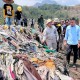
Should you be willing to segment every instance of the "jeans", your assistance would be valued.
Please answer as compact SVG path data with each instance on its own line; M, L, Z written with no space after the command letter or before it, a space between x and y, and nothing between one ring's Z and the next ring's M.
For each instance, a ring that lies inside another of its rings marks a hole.
M15 19L15 24L17 25L21 25L22 20L20 18L20 20L16 18Z
M19 26L20 24L21 26L21 21L23 20L19 19L21 20L17 20Z
M12 23L12 18L8 17L6 17L5 21L8 26L10 26Z
M78 54L78 46L76 45L68 45L67 47L67 51L66 58L69 64L70 60L70 56L72 49L74 54L73 64L76 64L78 56L77 52Z

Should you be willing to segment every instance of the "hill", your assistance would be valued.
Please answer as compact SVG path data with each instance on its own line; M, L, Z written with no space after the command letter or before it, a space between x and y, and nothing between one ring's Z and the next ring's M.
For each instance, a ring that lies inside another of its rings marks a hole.
M24 11L26 16L28 16L32 18L34 18L32 17L38 18L41 14L44 15L44 18L52 18L57 17L63 19L65 19L73 17L78 17L79 19L80 15L80 5L74 6L63 6L55 4L45 4L42 6L37 7L39 8L29 7L24 8L27 10Z
M56 17L57 17L61 19L66 19L72 17L78 17L79 19L80 15L80 5L74 6L63 6L55 4L44 4L44 5L37 7L30 7L24 6L23 9L23 15L24 15L28 18L33 18L37 19L40 15L43 15L45 19L49 18L53 18L52 19ZM0 21L2 24L3 20L3 18L2 15L3 17L2 12L2 8L0 8ZM14 4L13 3L14 9L15 11L18 5Z
M52 0L44 0L40 3L37 3L33 6L36 7L43 6L45 4L57 4L57 2Z

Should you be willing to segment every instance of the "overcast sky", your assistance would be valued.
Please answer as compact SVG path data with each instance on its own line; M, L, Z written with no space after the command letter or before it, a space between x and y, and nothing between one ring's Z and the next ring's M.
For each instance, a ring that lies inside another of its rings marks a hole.
M15 3L20 5L24 5L31 6L38 2L41 2L43 0L14 0ZM73 5L80 4L80 0L54 0L58 3L64 5Z
M38 2L42 1L40 0L14 0L14 2L20 5L24 5L31 6Z

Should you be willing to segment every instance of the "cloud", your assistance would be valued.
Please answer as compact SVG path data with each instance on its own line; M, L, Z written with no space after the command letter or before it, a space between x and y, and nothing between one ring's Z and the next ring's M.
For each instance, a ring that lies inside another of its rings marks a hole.
M80 4L80 0L54 0L58 3L64 5L75 5Z
M23 5L22 6L24 5L29 6L35 5L34 4L40 1L38 0L14 0L15 3L19 5Z
M22 5L31 6L37 3L37 2L41 2L43 0L14 0L15 3L19 5ZM80 0L55 0L55 1L60 4L63 5L73 5L80 4ZM54 0L53 0L53 1L54 1Z

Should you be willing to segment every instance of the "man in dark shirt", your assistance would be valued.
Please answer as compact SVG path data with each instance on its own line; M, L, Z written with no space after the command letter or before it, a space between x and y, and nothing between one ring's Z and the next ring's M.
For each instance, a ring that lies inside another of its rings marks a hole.
M44 19L42 14L39 19L38 17L38 23L40 31L41 32L43 32L44 28Z
M34 28L34 19L32 19L31 22L31 28Z
M14 17L14 13L13 6L10 4L4 4L3 9L3 14L5 21L5 22L9 27L12 23L12 18Z
M69 20L65 20L65 26L63 28L63 32L65 38L66 29L68 25L69 27Z
M54 18L53 23L54 21L54 25L57 29L57 30L59 36L59 40L57 42L57 51L59 51L60 47L61 35L62 32L60 20L58 18Z
M22 15L22 9L19 5L17 8L17 11L15 13L15 19L17 23L17 25L21 25L21 21Z

